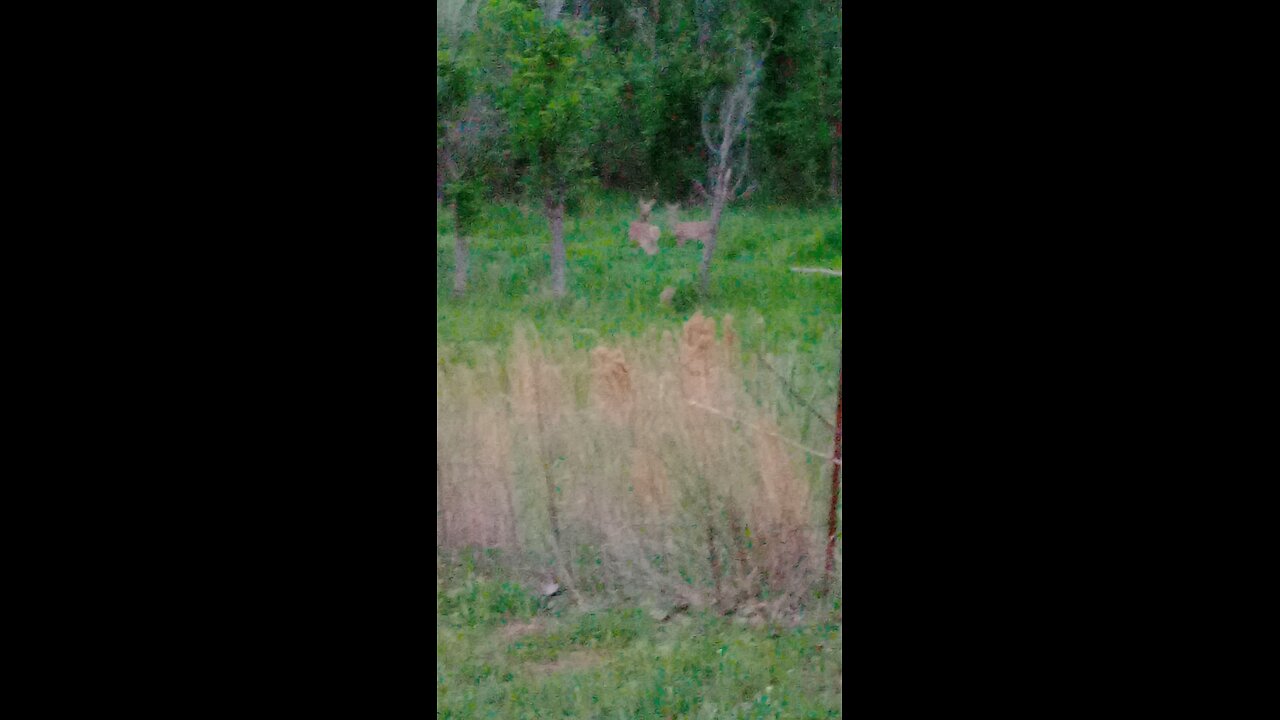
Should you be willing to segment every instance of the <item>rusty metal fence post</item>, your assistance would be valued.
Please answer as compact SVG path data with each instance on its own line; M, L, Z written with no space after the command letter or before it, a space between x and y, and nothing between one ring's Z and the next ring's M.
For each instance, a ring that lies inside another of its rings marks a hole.
M830 576L833 569L835 544L837 533L837 511L840 489L840 480L842 469L842 415L843 401L842 384L843 372L841 351L841 366L835 422L831 491L828 524L828 538L824 571L823 586L824 590L829 589Z

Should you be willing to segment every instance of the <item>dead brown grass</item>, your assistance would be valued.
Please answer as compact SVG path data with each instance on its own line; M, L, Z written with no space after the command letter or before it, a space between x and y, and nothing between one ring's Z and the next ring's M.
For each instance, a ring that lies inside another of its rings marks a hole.
M830 438L804 437L800 415L779 412L790 401L772 378L742 364L732 317L726 317L718 330L715 319L695 314L676 339L670 332L602 345L586 353L546 348L530 329L518 329L507 360L465 366L445 364L438 370L437 425L438 543L445 548L492 547L513 551L533 567L573 565L566 578L574 593L645 595L742 605L766 588L772 603L782 594L796 596L812 582L825 500L822 468L779 436L824 447Z
M502 628L500 635L504 641L512 642L521 638L545 632L545 627L543 621L531 621L529 622L513 622L508 624Z
M777 426L767 419L758 424L755 434L755 454L760 477L752 503L752 514L756 529L756 564L772 585L791 588L793 576L802 576L813 570L812 566L800 567L816 555L815 548L818 537L808 523L813 506L808 485L799 478L787 449L778 437Z
M629 426L632 407L632 386L624 355L621 350L600 346L591 351L592 381L592 399L597 411L607 420L616 426Z
M518 546L510 484L510 441L507 415L500 406L469 403L464 400L481 392L482 382L469 369L456 374L452 387L445 385L445 391L437 399L437 416L446 415L451 421L437 424L437 443L445 448L467 443L475 451L465 454L448 453L437 457L439 516L445 531L442 541L445 546L475 546L514 549Z

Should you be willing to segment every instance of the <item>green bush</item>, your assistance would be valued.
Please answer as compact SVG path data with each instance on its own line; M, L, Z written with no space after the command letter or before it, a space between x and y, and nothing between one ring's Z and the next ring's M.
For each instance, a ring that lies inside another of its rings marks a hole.
M679 284L676 288L676 292L672 301L672 307L677 313L684 314L688 314L694 310L697 305L699 299L697 290L695 284L691 281L687 281Z

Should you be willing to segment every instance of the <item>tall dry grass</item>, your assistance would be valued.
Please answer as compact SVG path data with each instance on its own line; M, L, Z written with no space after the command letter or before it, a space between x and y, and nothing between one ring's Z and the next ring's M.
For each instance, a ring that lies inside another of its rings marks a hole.
M777 377L742 359L731 316L720 322L698 315L687 322L678 338L668 333L621 341L585 352L545 346L531 329L519 329L506 357L491 356L468 365L438 364L437 378L437 546L445 551L477 547L502 549L509 562L534 576L553 573L578 602L649 600L745 610L794 608L814 586L821 573L829 463L816 448L830 449L831 433L796 410ZM834 407L834 392L828 379L803 374L796 385L812 387L814 407Z

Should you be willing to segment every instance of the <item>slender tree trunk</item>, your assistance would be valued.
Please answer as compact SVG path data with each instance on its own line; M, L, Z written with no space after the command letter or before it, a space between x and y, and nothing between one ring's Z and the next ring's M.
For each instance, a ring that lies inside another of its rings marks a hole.
M566 296L566 253L564 243L564 222L565 206L563 197L559 195L549 194L545 201L546 210L552 236L551 263L553 294L557 299Z
M717 240L718 228L714 228L709 237L704 244L702 258L699 268L700 288L701 295L704 300L710 297L710 268Z
M457 209L457 203L453 202L450 208L453 214L455 223L455 243L454 247L455 265L455 271L453 293L456 297L461 297L465 294L469 261L469 255L468 248L464 233L459 222L460 218Z
M837 199L840 197L837 178L838 143L833 143L830 152L830 193L833 199Z
M720 221L724 203L724 199L717 196L713 204L710 221L712 226L711 234L704 243L702 258L699 269L701 295L705 301L710 295L710 268L717 243Z

